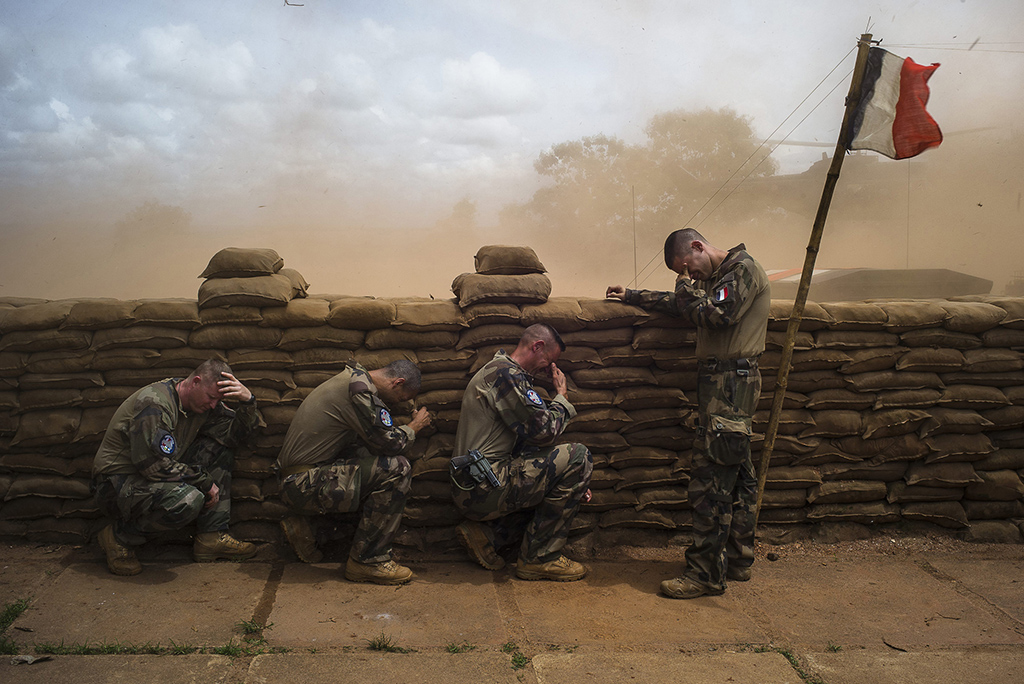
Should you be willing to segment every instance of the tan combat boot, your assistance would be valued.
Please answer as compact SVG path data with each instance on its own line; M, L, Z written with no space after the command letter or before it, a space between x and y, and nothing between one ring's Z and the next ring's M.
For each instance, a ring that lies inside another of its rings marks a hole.
M516 574L520 579L531 580L575 581L583 578L587 572L587 568L583 565L564 556L560 556L556 559L545 563L527 563L521 559L517 565Z
M715 596L724 593L722 590L714 590L687 577L682 577L666 580L661 583L661 592L668 597L678 599L689 599L696 598L700 596Z
M319 563L323 558L323 553L316 548L315 537L308 518L304 516L291 516L280 521L281 527L294 551L301 561L308 563Z
M113 574L123 576L133 576L142 572L142 567L133 550L119 543L114 536L112 525L107 525L98 535L97 540L106 555L108 570Z
M256 554L257 550L256 546L247 542L242 542L233 538L225 531L198 533L195 538L193 549L193 557L196 562L208 562L220 559L229 560L242 560L250 558Z
M363 564L349 557L345 569L345 576L349 581L358 582L366 582L384 585L391 585L404 584L412 579L413 575L411 570L391 560L382 563L370 564Z
M498 555L479 522L471 521L465 521L456 527L457 537L471 557L486 569L494 571L502 569L505 565L505 560Z

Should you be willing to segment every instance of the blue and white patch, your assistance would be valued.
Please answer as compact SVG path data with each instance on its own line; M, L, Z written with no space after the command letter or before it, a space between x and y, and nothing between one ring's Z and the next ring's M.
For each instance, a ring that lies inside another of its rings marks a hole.
M729 299L731 293L728 285L724 285L718 289L714 292L714 301L717 303L723 302Z
M380 421L384 426L389 428L393 426L393 420L391 415L387 409L381 408L379 411L379 417Z
M526 394L528 400L532 403L538 406L543 406L543 401L535 390L529 389Z
M173 454L176 448L176 442L173 435L167 433L159 440L159 448L161 452L168 456Z

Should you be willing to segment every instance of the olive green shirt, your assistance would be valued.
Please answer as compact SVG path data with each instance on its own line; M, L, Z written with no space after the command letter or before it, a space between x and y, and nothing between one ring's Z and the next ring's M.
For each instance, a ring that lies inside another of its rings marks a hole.
M697 283L685 278L678 278L675 293L643 290L626 290L626 303L684 318L693 323L697 329L696 357L700 360L712 359L729 360L758 357L764 351L771 296L768 277L761 265L746 252L744 244L731 249L707 282Z
M202 413L189 413L183 409L176 388L180 378L169 378L140 389L122 403L111 420L94 460L93 476L138 473L151 481L183 481L205 492L209 490L214 480L197 466L182 463L178 460L199 436L207 436L228 447L235 447L263 424L254 399L239 403L236 411L220 403L212 410Z
M499 352L473 376L463 395L453 455L463 455L473 448L495 463L513 458L526 445L545 446L553 443L576 414L576 410L565 396L557 395L550 403L544 401L534 389L530 374L503 351Z
M415 441L415 432L408 426L395 426L390 410L380 397L366 369L359 364L351 363L340 373L319 385L302 402L288 429L278 460L280 468L319 464L345 457L358 447L364 447L374 454L388 456L400 455Z

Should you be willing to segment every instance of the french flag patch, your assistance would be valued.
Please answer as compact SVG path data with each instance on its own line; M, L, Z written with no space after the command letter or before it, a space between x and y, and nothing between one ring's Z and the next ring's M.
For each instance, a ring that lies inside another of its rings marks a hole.
M723 286L714 292L714 302L724 302L729 296L730 292L728 286Z

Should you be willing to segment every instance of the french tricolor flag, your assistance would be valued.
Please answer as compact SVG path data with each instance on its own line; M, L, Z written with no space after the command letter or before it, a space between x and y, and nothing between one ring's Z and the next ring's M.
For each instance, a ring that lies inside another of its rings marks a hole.
M893 159L903 159L915 156L928 148L938 146L943 139L939 127L925 109L929 96L927 82L939 64L927 66L918 65L910 59L897 56L881 48L873 47L869 50L866 69L862 82L860 103L851 119L849 137L851 150L873 150Z

